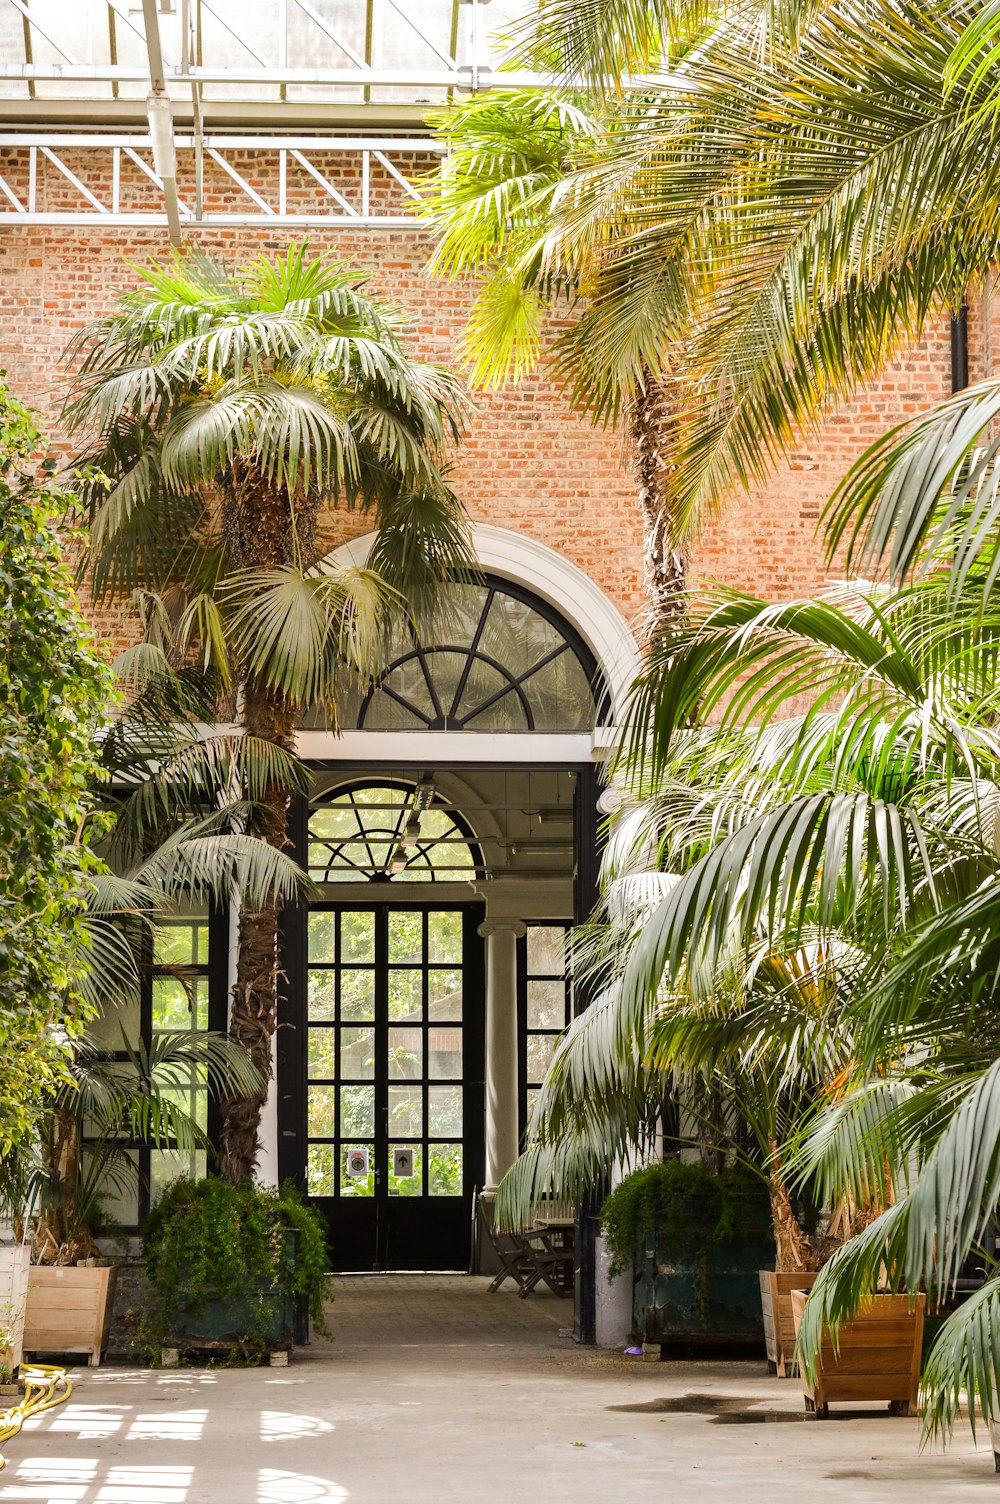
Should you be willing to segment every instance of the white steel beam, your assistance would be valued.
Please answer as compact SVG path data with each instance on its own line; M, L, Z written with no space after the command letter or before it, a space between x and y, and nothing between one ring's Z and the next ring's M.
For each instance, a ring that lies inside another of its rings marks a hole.
M247 200L246 207L197 213L176 195L176 179L171 182L177 223L171 224L167 194L162 211L153 201L148 209L140 203L128 213L121 210L121 168L123 156L136 167L158 196L167 186L161 174L149 166L150 136L134 132L101 134L62 132L0 132L0 224L77 225L96 223L130 226L168 225L176 239L201 225L378 226L401 227L413 223L411 216L399 207L372 209L371 174L373 161L417 203L421 193L391 158L442 155L442 143L428 136L300 136L212 135L204 138L204 152L238 187ZM289 205L287 164L290 157L325 193L329 206L296 213ZM83 200L78 208L39 210L39 175L47 166L73 185ZM275 183L277 207L227 160L226 153L247 149L259 153ZM18 175L3 166L5 152L28 153L26 194L19 190ZM332 155L352 165L349 184L333 182L327 163ZM177 154L197 154L198 138L187 133L173 139ZM72 166L60 153L73 151ZM189 177L190 157L182 177Z

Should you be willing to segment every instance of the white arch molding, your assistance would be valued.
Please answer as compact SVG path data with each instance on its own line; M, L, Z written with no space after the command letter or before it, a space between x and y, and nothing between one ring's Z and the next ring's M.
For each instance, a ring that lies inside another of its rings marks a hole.
M564 617L588 646L603 674L613 703L612 727L597 728L594 733L504 733L504 757L512 763L565 763L599 757L614 740L613 731L640 663L637 644L620 612L587 574L560 553L527 534L475 522L469 527L474 551L483 571L528 589ZM459 757L473 761L497 755L493 739L478 732L446 731L345 731L336 736L329 732L302 731L298 737L298 750L304 757L334 756L340 758L362 755L373 760L418 758L434 747L438 761ZM376 535L371 533L336 548L320 567L365 567Z

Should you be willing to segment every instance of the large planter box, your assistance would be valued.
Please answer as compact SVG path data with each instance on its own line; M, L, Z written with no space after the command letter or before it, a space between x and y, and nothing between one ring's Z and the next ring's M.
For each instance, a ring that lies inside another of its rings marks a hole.
M822 1417L828 1416L830 1402L886 1400L894 1414L911 1415L917 1412L926 1298L923 1294L912 1297L903 1295L878 1295L851 1320L840 1325L836 1349L828 1333L824 1334L818 1370L813 1383L802 1375L806 1409ZM805 1289L792 1292L792 1308L797 1332L807 1297Z
M685 1264L656 1249L650 1238L636 1263L633 1297L633 1321L635 1338L650 1344L673 1345L692 1342L706 1346L734 1344L763 1346L764 1330L760 1299L759 1271L762 1264L773 1257L773 1247L731 1245L709 1250L704 1259Z
M32 1265L29 1270L24 1340L24 1350L31 1352L87 1355L90 1366L99 1366L105 1338L109 1282L112 1271L109 1267L61 1266Z
M195 1344L200 1339L209 1343L240 1342L248 1339L262 1341L269 1345L290 1345L295 1324L293 1303L278 1290L265 1294L266 1324L262 1324L259 1306L246 1299L210 1299L200 1308L189 1307L182 1309L174 1325L173 1336Z
M796 1330L792 1306L792 1292L796 1289L808 1290L817 1277L815 1273L760 1270L759 1275L761 1304L768 1366L778 1377L791 1377Z
M0 1329L6 1330L10 1339L6 1346L0 1346L0 1367L15 1372L22 1360L23 1342L30 1261L30 1248L27 1244L0 1245Z

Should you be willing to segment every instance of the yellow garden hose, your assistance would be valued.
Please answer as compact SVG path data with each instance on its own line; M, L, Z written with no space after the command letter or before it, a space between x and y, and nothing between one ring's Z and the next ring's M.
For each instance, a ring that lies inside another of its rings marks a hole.
M72 1392L72 1384L63 1368L39 1363L28 1363L20 1365L19 1376L25 1387L25 1395L16 1406L0 1413L0 1444L4 1443L19 1432L24 1420L32 1415L40 1413L64 1402ZM5 1466L5 1458L0 1453L0 1470Z

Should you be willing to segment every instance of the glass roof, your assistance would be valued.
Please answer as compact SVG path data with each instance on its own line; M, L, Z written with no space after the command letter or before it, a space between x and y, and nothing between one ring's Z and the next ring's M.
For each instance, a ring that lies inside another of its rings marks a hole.
M206 108L217 102L257 103L264 106L333 103L363 107L382 104L421 106L447 102L450 89L480 87L479 71L496 68L508 44L502 39L524 7L524 0L155 0L167 87L175 104L190 104L193 88ZM0 0L0 100L32 102L38 111L47 101L84 100L117 105L144 100L149 91L149 66L142 0Z

